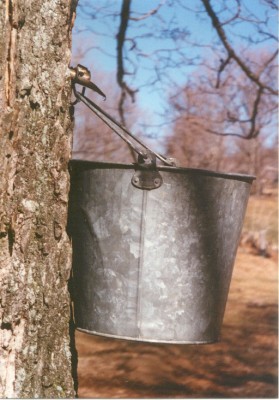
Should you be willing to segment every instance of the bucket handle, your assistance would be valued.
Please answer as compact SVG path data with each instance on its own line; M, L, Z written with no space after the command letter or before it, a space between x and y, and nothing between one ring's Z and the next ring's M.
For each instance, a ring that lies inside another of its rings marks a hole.
M76 68L70 68L73 85L73 92L76 98L76 99L73 105L80 101L81 101L93 112L124 141L138 154L138 164L141 166L145 166L153 169L156 168L156 157L165 165L175 167L176 165L174 159L164 157L163 155L159 154L152 150L135 136L127 129L85 95L85 91L87 87L98 93L106 99L105 95L98 86L91 82L91 75L89 70L85 67L79 64ZM142 146L143 150L137 147L126 135ZM83 85L82 92L77 91L76 84ZM157 178L154 179L156 183L155 187L159 187L158 182ZM132 181L133 185L138 187L136 183Z

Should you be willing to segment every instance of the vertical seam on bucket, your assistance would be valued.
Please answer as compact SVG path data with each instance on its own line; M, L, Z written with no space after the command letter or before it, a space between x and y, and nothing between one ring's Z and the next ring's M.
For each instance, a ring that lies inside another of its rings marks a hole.
M137 335L138 333L138 338L141 338L141 309L142 287L142 277L144 261L144 251L145 229L145 220L147 200L147 196L148 192L145 190L143 190L142 203L141 209L140 232L139 251L138 274L137 300L137 309L136 314L137 328L138 330Z

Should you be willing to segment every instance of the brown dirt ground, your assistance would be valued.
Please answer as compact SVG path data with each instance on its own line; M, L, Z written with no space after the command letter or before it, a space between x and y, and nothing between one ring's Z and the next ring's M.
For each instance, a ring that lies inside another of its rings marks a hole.
M222 331L222 337L220 343L209 345L172 345L152 344L124 341L99 337L76 332L76 343L79 357L78 366L79 388L78 392L80 398L278 398L277 347L277 329L278 325L277 300L277 256L266 258L253 255L247 248L240 248L236 260ZM253 199L250 208L255 206Z

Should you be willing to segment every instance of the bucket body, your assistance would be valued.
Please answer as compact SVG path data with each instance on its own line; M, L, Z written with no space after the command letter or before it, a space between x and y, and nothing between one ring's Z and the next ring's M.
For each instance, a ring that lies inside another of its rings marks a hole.
M169 167L158 167L163 180L162 186L154 190L141 190L130 184L136 169L133 165L86 162L77 160L71 162L72 176L70 207L70 223L73 246L74 310L76 328L89 333L118 338L152 342L175 343L211 343L218 340L230 284L233 266L253 176L222 174L203 170Z

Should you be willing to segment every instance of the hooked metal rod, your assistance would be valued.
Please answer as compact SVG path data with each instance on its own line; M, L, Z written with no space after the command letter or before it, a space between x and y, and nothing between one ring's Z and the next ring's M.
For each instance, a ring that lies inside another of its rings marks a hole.
M132 147L135 152L145 158L148 158L148 154L143 152L136 147L120 130L124 132L131 137L144 148L155 155L159 159L165 164L169 166L173 166L173 163L170 162L164 157L150 149L117 121L91 100L81 93L77 91L74 86L74 93L77 99L81 101L92 111L108 126L125 141L128 145Z

